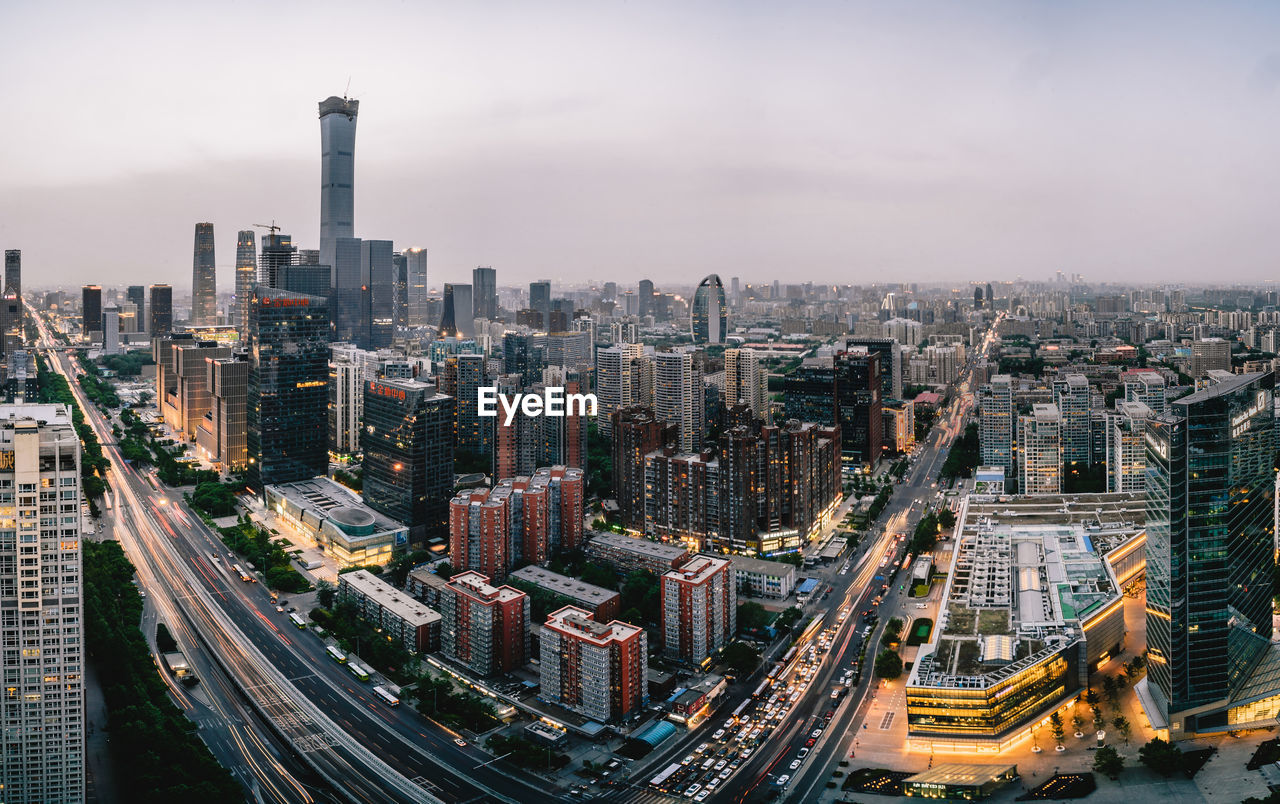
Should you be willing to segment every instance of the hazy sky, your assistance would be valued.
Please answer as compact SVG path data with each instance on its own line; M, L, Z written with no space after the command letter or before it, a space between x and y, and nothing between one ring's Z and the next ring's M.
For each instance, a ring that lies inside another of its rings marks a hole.
M347 87L361 102L356 151L356 234L430 248L430 284L463 279L476 264L492 264L504 286L536 279L692 282L704 274L833 282L1039 277L1061 269L1094 279L1269 280L1277 275L1280 158L1280 4L885 2L402 2L19 3L0 0L0 79L5 105L0 132L0 248L23 248L26 285L168 281L189 292L194 222L215 222L220 286L230 287L236 230L275 219L304 247L318 247L320 142L316 102Z

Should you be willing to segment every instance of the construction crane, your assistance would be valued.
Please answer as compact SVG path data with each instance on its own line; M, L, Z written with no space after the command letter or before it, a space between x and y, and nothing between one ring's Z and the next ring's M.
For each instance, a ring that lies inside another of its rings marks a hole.
M254 227L268 229L273 237L282 227L275 225L273 218L272 224L268 225L258 224L253 224Z

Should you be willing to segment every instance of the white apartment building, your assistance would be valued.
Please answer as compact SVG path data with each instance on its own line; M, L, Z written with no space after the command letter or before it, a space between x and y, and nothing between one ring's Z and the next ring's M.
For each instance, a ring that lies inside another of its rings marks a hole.
M82 604L80 442L64 405L0 405L0 652L3 656L3 693L0 700L0 799L7 804L78 804L84 801L83 613Z

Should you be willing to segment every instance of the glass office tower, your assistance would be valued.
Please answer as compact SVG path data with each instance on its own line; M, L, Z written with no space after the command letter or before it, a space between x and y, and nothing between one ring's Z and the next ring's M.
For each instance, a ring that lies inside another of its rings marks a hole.
M1274 537L1273 528L1275 438L1273 404L1274 376L1271 372L1237 375L1215 372L1214 385L1170 403L1166 414L1149 420L1147 437L1147 628L1150 690L1174 738L1226 725L1228 704L1270 644Z
M260 491L264 485L307 479L327 473L328 342L329 320L325 298L283 291L257 285L250 306L250 364L247 397L247 446L251 486Z

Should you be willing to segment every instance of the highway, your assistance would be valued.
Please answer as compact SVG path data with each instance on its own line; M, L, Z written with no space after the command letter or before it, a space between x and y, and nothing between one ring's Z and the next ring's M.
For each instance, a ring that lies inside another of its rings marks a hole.
M70 379L71 387L112 464L111 477L116 533L138 570L140 580L169 622L180 609L205 650L193 649L194 662L202 656L224 668L251 706L268 718L296 753L347 800L363 802L442 801L557 801L545 783L533 788L527 775L483 770L484 782L473 782L466 773L493 759L475 747L454 745L454 736L426 720L406 705L392 710L374 699L369 687L326 658L318 637L288 627L259 584L244 584L226 571L225 548L195 515L121 459L111 439L111 426L76 384L70 358L59 349L46 350L52 368ZM269 767L261 775L280 784L281 768ZM45 344L53 343L45 330Z

